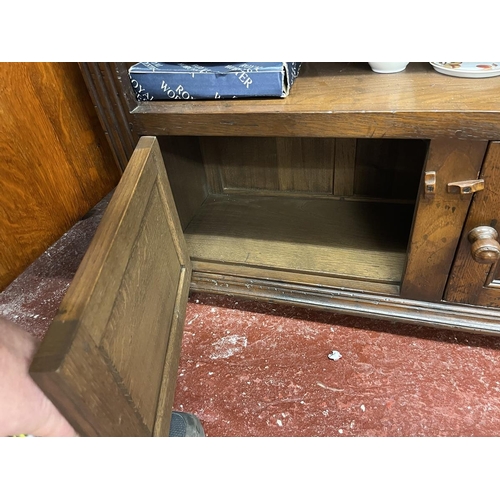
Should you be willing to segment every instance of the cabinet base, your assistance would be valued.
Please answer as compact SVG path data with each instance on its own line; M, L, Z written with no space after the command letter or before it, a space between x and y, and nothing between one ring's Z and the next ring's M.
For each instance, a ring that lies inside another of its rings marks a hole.
M251 279L244 277L193 271L191 287L192 291L223 294L254 300L261 300L341 313L393 321L398 321L425 326L450 329L486 335L500 335L500 311L487 308L442 302L435 303L405 299L383 295L350 291L346 289L335 289L323 286L301 285L262 279Z

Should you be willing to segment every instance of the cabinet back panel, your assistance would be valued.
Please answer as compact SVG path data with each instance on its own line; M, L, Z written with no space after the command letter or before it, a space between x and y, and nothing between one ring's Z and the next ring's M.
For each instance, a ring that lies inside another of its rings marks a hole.
M355 172L354 177L354 193L359 196L373 197L389 199L397 199L416 200L422 169L425 162L428 147L426 141L418 140L407 140L357 139Z
M210 186L213 193L255 191L332 194L335 139L295 138L258 138L246 137L216 138L208 137L200 139L205 165L215 171L214 178Z
M201 137L200 142L203 159L206 168L210 192L214 194L253 193L288 195L306 195L322 197L348 197L413 201L416 197L419 181L427 150L426 142L418 140L392 140L312 138Z

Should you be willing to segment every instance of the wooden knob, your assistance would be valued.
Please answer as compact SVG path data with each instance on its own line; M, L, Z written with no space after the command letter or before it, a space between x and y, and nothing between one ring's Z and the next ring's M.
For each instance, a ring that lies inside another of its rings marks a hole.
M470 231L468 235L469 242L471 243L471 255L476 262L483 264L492 264L496 262L500 259L500 245L497 240L498 234L494 228L489 226L479 226Z

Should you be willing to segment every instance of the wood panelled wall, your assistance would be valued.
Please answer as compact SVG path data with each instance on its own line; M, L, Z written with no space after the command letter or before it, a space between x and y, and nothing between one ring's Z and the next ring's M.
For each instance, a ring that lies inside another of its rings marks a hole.
M0 291L4 288L102 198L116 186L121 174L115 162L89 96L77 63L0 63L0 79L2 83L2 94L0 98Z

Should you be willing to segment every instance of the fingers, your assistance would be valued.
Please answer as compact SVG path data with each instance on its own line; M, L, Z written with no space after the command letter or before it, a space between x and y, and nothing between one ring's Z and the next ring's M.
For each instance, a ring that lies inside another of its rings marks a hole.
M78 435L72 427L53 404L38 387L33 381L34 391L34 403L36 410L36 414L27 426L31 429L29 433L35 436L44 437L77 437Z
M29 364L33 358L38 348L40 343L37 339L27 332L13 323L0 317L0 334L2 347L7 349L15 356L27 364Z
M75 431L54 405L28 374L24 374L23 378L19 385L15 395L11 398L15 401L10 413L11 426L15 426L10 434L28 434L40 437L74 437L78 435Z
M77 436L76 432L33 380L28 372L30 363L38 347L38 341L28 333L10 322L0 318L0 434L5 435L30 434L37 436Z

